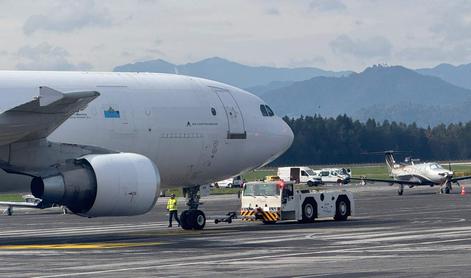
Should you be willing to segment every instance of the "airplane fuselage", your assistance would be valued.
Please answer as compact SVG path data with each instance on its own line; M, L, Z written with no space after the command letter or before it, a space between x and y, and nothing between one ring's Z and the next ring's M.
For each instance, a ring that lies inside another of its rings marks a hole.
M391 170L391 176L398 180L407 181L415 181L427 183L431 183L437 185L441 185L446 182L447 178L453 175L453 172L445 169L440 165L432 162L433 163L425 163L406 165L400 165L396 164Z
M255 168L271 161L288 149L293 139L293 133L280 117L263 115L260 107L266 104L259 98L240 89L218 82L185 76L164 74L136 73L44 72L28 72L0 71L0 113L38 96L39 86L47 86L62 92L93 90L99 92L100 96L91 102L86 109L77 112L73 115L47 138L51 141L95 146L118 151L138 153L149 157L157 166L161 176L163 188L189 186L223 179L249 169ZM10 144L12 139L6 134L0 137L0 145Z

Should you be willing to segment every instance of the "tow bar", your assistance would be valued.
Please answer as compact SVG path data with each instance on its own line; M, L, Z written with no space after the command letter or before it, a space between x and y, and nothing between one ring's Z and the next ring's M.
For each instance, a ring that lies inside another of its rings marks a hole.
M223 222L232 223L232 219L236 219L237 217L237 216L236 212L229 212L225 215L227 215L227 217L220 218L216 218L214 221L215 224L217 224L221 222Z

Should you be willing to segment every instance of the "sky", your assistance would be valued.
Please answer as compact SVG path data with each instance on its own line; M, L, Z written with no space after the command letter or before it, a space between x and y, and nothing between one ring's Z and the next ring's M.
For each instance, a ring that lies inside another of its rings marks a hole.
M351 1L347 0L195 0L162 1L155 0L0 0L0 70L76 70L111 71L115 66L144 60L161 59L177 64L182 64L216 56L244 64L283 67L315 67L331 70L349 70L360 71L373 64L403 65L410 68L432 67L441 63L462 64L471 63L471 1L397 0L392 1L374 0Z

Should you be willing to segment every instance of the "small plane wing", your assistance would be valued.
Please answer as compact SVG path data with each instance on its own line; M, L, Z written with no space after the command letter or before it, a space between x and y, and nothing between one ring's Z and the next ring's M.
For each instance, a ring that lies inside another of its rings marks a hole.
M452 177L450 181L453 182L461 181L462 180L471 179L471 176L464 176L460 177L457 177L453 178Z
M352 180L366 181L375 182L381 182L388 183L392 185L393 184L412 185L412 186L431 185L435 185L434 183L425 181L424 182L414 181L408 181L389 179L380 179L360 178L355 178L353 177L349 179Z
M97 91L82 91L65 93L43 86L39 88L39 96L30 101L17 106L0 114L0 145L10 144L16 142L35 140L45 138L50 134L73 114L84 108L94 99L100 95Z

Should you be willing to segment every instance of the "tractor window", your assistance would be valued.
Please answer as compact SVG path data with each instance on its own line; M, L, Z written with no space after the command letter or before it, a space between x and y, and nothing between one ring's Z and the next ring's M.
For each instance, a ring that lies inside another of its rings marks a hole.
M283 192L282 197L285 198L292 196L293 196L294 193L293 186L292 184L287 184L289 185L285 185L284 189L283 187Z
M246 184L244 191L244 196L277 196L280 194L280 190L279 185L278 187L276 183L265 183L261 184Z

